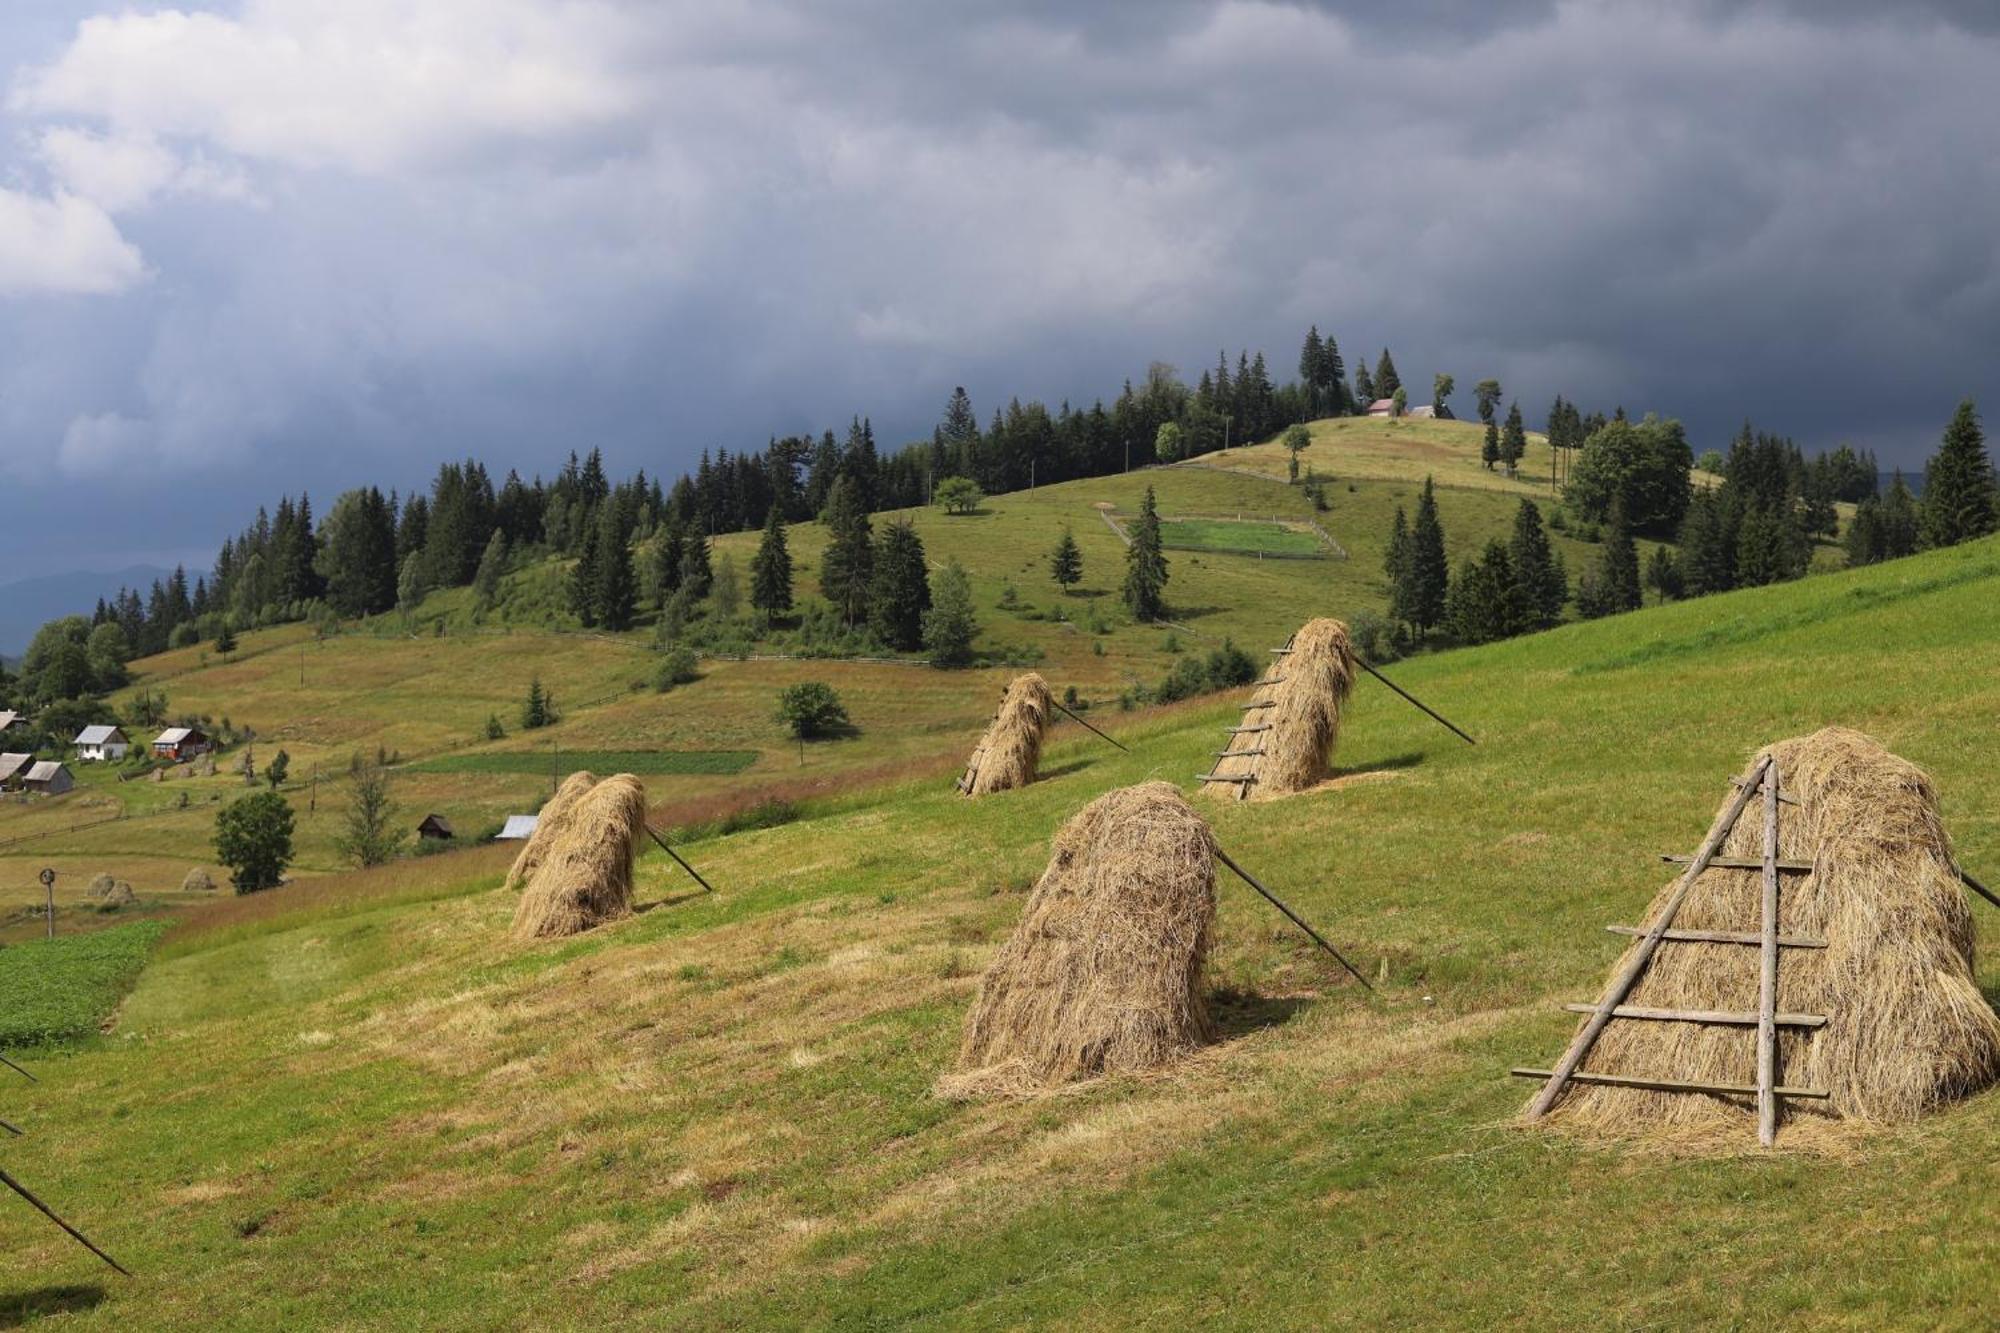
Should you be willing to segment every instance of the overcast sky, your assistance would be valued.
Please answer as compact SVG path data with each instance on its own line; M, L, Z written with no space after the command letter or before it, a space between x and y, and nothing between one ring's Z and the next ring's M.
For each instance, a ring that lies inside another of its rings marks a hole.
M1848 439L1917 463L1961 396L2000 401L2000 34L1976 4L1634 4L1453 0L1351 5L757 0L254 0L187 6L6 0L0 32L0 578L143 561L207 563L221 537L280 491L421 483L447 455L548 473L569 449L601 445L617 470L677 471L701 452L870 415L888 444L926 434L954 383L966 384L982 417L1009 395L1089 401L1158 357L1197 373L1222 346L1260 348L1289 376L1308 321L1336 335L1349 361L1391 345L1406 382L1498 375L1537 424L1558 390L1592 408L1663 409L1716 445L1746 416L1814 447Z

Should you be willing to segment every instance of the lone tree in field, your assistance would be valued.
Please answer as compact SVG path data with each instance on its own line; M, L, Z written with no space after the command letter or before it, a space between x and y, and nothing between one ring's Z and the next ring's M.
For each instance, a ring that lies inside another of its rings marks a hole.
M786 530L778 506L774 503L769 510L758 550L752 561L751 605L756 609L773 616L788 612L793 606L792 563L788 548Z
M1163 462L1176 462L1184 455L1184 434L1182 428L1177 422L1169 421L1161 424L1157 430L1154 443L1156 460Z
M1526 449L1526 438L1522 414L1517 401L1511 404L1499 442L1499 456L1510 476L1515 470Z
M1435 416L1444 417L1447 411L1446 402L1455 390L1455 381L1452 375L1445 373L1437 373L1434 377L1434 388L1432 406Z
M1133 525L1127 555L1127 571L1123 587L1123 599L1135 618L1143 622L1159 619L1164 609L1164 589L1169 577L1154 489L1150 485L1144 494L1139 517Z
M1475 402L1478 415L1481 421L1490 427L1494 422L1497 405L1503 395L1502 387L1498 379L1488 378L1478 381L1474 388Z
M214 646L218 654L225 660L237 650L238 644L235 634L227 619L224 619L217 633Z
M1312 443L1309 429L1304 425L1295 423L1283 433L1282 442L1288 453L1289 479L1291 483L1296 484L1299 478L1299 454Z
M923 619L923 645L933 666L943 668L961 667L971 663L977 628L968 576L957 560L951 560L933 576L931 584L931 604Z
M538 729L557 721L551 697L545 692L538 676L532 678L528 695L523 707L522 718L522 729L527 730Z
M1083 573L1081 552L1071 529L1067 525L1049 558L1051 577L1065 593L1081 580Z
M238 894L247 894L278 886L292 857L293 811L284 798L274 792L263 792L241 798L217 814L214 843L218 860L232 870L232 881Z
M798 739L810 739L825 735L848 722L848 715L836 692L827 683L814 681L799 683L785 688L779 693L776 717Z
M335 841L336 849L357 866L366 867L383 864L394 858L400 849L402 836L390 826L394 808L390 800L388 774L379 764L369 764L355 771L352 801L347 809L344 831Z
M274 792L286 781L290 760L288 752L281 748L265 770L264 778Z
M1921 518L1922 543L1929 548L1950 546L1993 533L2000 525L2000 501L1996 501L1994 467L1986 449L1974 403L1969 398L1960 403L1939 448L1927 464Z
M969 477L952 476L939 483L934 494L935 502L944 508L947 514L970 514L976 511L985 497L979 485Z
M898 651L914 651L923 645L923 614L930 608L931 600L924 549L912 525L906 520L890 524L885 530L875 553L870 596L869 622L872 632L887 646Z
M1481 454L1482 464L1490 471L1501 457L1499 433L1496 423L1489 418L1485 423Z

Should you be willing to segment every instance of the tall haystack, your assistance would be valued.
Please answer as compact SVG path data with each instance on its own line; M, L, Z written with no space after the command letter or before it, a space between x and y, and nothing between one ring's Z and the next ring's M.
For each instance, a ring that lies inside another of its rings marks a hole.
M939 1095L956 1098L1023 1093L1108 1073L1139 1072L1165 1065L1214 1039L1201 981L1215 916L1214 839L1206 824L1172 784L1156 781L1104 794L1065 824L1053 841L1051 862L1026 903L1022 920L987 970L968 1019L955 1072L938 1081Z
M1232 729L1229 743L1201 784L1205 794L1231 800L1267 799L1306 791L1328 778L1344 705L1354 683L1359 664L1346 625L1337 619L1321 618L1306 623L1274 658L1274 664L1246 707L1240 727Z
M547 857L549 849L564 838L574 811L581 798L599 783L591 772L579 770L563 780L556 792L542 808L533 833L517 856L508 873L504 887L514 889L524 886Z
M966 795L974 797L1028 785L1034 782L1044 735L1053 711L1052 694L1044 677L1032 671L1013 680L999 710L972 753L959 786Z
M1780 1118L1831 1117L1880 1122L1906 1121L2000 1078L2000 1022L1974 982L1974 927L1929 775L1858 732L1833 727L1767 747L1780 773L1777 860L1811 866L1778 875L1777 1085L1828 1093L1826 1100L1778 1097ZM1713 1023L1616 1020L1607 1024L1580 1069L1590 1073L1744 1086L1757 1083L1757 1028ZM1743 944L1668 938L1662 942L1625 1002L1637 1008L1741 1012L1759 1007L1761 949ZM1756 1108L1754 1098L1571 1083L1552 1113L1606 1129L1740 1127ZM1762 869L1712 868L1698 876L1671 923L1673 930L1762 935ZM1753 798L1720 849L1719 858L1761 865L1765 847L1762 795ZM1674 889L1671 884L1650 908L1652 921Z
M630 774L619 774L590 787L569 806L521 895L512 928L517 939L565 937L631 914L631 892L636 846L645 829L646 799L643 785Z

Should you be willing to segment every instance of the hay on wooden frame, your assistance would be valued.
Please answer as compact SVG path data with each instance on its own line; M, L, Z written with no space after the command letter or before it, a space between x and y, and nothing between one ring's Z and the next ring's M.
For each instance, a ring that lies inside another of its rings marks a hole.
M1249 781L1208 781L1201 784L1205 795L1232 800L1270 799L1309 790L1327 778L1345 704L1359 668L1347 626L1339 620L1322 618L1309 621L1294 635L1287 653L1275 656L1266 679L1275 683L1261 685L1244 711L1242 727L1267 729L1237 731L1211 771L1212 777L1254 779Z
M1049 726L1053 708L1052 695L1046 679L1031 671L1015 679L1009 687L998 712L970 756L961 786L967 796L978 796L1025 786L1034 782L1045 732Z
M582 797L598 784L598 779L591 772L579 770L563 780L555 793L542 808L537 818L536 827L510 868L503 887L516 890L524 886L546 858L549 848L563 837L575 807Z
M1973 977L1974 927L1931 781L1924 772L1855 730L1829 728L1767 747L1779 767L1781 791L1802 803L1779 806L1779 858L1813 863L1813 872L1780 875L1779 932L1828 941L1825 949L1783 948L1780 955L1777 1011L1826 1015L1819 1029L1779 1028L1778 1084L1829 1091L1830 1101L1780 1098L1781 1123L1836 1118L1876 1122L1907 1121L2000 1078L2000 1024ZM1582 1067L1586 1071L1754 1086L1756 1028L1617 1019L1607 1026ZM1665 940L1625 1003L1657 1008L1755 1011L1759 994L1760 951L1742 944ZM1572 1084L1552 1111L1561 1118L1599 1130L1740 1130L1755 1114L1755 1099ZM1676 929L1761 932L1761 870L1711 869L1698 878L1672 924ZM1761 861L1763 832L1761 797L1753 797L1719 855ZM1661 906L1671 884L1655 900L1646 920Z
M991 962L967 1020L955 1072L939 1080L937 1093L951 1099L1027 1093L1104 1074L1145 1072L1168 1064L1215 1039L1202 981L1215 916L1214 839L1207 825L1173 785L1155 781L1108 793L1089 804L1056 833L1048 867L1030 895L1019 925Z
M635 848L645 829L646 799L643 786L634 776L621 773L596 784L574 802L523 891L513 922L513 934L520 939L563 937L630 915Z

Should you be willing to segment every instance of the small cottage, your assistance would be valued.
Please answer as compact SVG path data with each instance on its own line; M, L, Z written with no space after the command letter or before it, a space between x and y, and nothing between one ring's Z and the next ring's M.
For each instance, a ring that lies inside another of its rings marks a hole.
M1393 398L1383 398L1372 401L1367 410L1367 416L1384 418L1393 416L1395 411L1395 403Z
M0 753L0 791L18 790L27 772L34 764L33 755L25 753Z
M0 735L4 735L15 728L25 729L27 725L27 719L17 711L9 710L0 710Z
M501 831L496 835L495 840L526 840L533 836L538 826L539 816L534 814L508 816Z
M130 747L129 739L118 726L110 725L95 725L84 728L75 739L76 758L84 762L121 762L128 754Z
M23 788L28 791L48 795L60 795L73 789L75 785L73 776L64 764L52 760L35 763L28 771L22 781Z
M455 836L450 822L444 817L432 812L418 825L417 832L420 839L431 840L449 840Z
M209 752L214 748L209 738L197 728L187 727L174 727L164 731L152 742L152 753L155 758L179 762L187 762Z

